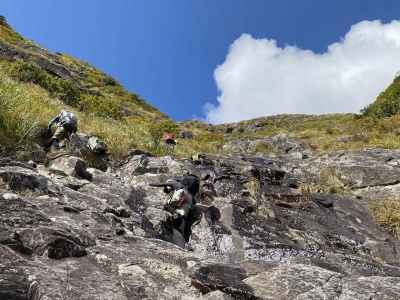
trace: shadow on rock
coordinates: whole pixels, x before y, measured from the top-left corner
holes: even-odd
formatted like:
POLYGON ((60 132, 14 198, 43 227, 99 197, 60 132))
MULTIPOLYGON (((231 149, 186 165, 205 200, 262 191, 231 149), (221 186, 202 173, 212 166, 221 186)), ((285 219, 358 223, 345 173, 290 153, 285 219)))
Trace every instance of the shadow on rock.
POLYGON ((86 247, 95 245, 95 241, 88 237, 82 234, 76 235, 65 230, 61 229, 55 229, 47 227, 42 227, 35 229, 25 229, 16 233, 16 239, 21 242, 24 247, 32 250, 32 252, 38 255, 43 255, 47 253, 48 258, 59 259, 67 257, 81 257, 87 255, 86 247))
POLYGON ((228 265, 218 264, 210 264, 205 266, 202 266, 193 272, 192 276, 192 285, 194 286, 204 294, 206 294, 213 291, 220 290, 232 296, 237 299, 259 299, 253 295, 254 293, 251 287, 242 281, 247 278, 246 271, 241 268, 228 265))

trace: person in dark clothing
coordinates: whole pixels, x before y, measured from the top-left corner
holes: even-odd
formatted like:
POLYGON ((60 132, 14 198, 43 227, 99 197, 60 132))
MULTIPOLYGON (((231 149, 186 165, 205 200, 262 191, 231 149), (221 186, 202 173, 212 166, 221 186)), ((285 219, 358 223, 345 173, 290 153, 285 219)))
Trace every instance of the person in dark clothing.
POLYGON ((189 242, 192 231, 192 227, 198 224, 201 220, 202 214, 200 210, 196 205, 196 198, 199 193, 199 179, 194 175, 189 174, 181 177, 167 180, 164 186, 164 191, 169 195, 169 199, 165 207, 165 209, 173 214, 174 219, 173 223, 175 228, 181 233, 184 238, 186 243, 189 242))

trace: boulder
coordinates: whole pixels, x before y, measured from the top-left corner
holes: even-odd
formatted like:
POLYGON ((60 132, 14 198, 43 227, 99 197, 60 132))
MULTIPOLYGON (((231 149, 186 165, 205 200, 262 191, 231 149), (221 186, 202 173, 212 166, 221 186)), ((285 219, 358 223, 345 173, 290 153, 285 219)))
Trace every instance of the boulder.
POLYGON ((229 295, 224 293, 220 291, 215 291, 204 295, 202 298, 202 300, 233 300, 234 298, 229 295))
POLYGON ((49 162, 49 171, 54 173, 63 175, 67 176, 71 176, 83 179, 92 180, 92 175, 87 171, 87 167, 85 161, 80 158, 71 156, 61 156, 53 159, 49 162))
POLYGON ((88 236, 84 234, 76 234, 72 232, 69 232, 63 229, 58 229, 50 227, 39 227, 35 229, 24 229, 16 232, 16 240, 20 241, 23 245, 37 255, 42 255, 46 254, 49 258, 55 259, 59 259, 67 257, 79 257, 84 256, 88 253, 85 248, 91 246, 95 245, 95 242, 88 236))
POLYGON ((0 168, 0 177, 8 186, 10 190, 17 191, 33 190, 42 191, 47 191, 48 187, 48 180, 45 176, 40 175, 35 171, 23 167, 15 166, 5 166, 0 168))
POLYGON ((181 138, 184 139, 193 139, 194 136, 192 132, 190 131, 182 131, 180 135, 181 138))
POLYGON ((228 265, 216 264, 210 264, 208 265, 202 266, 195 270, 191 276, 192 278, 192 284, 204 294, 217 290, 221 290, 225 293, 240 299, 252 299, 253 295, 252 289, 242 281, 247 277, 246 271, 238 267, 228 265))
POLYGON ((10 250, 6 247, 0 245, 0 262, 1 260, 0 269, 0 299, 27 300, 25 299, 39 300, 40 298, 34 290, 36 289, 33 285, 31 289, 31 281, 26 271, 24 271, 23 266, 29 264, 26 260, 19 256, 15 254, 10 250))

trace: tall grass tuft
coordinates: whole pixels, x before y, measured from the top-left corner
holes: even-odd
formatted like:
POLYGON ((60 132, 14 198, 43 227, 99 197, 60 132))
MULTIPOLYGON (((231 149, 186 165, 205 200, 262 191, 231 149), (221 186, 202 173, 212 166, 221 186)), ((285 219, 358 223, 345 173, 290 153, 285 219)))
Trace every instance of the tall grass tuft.
POLYGON ((376 220, 378 224, 379 224, 388 230, 392 235, 398 239, 400 238, 400 200, 392 199, 388 199, 386 200, 377 202, 369 204, 369 208, 376 220))

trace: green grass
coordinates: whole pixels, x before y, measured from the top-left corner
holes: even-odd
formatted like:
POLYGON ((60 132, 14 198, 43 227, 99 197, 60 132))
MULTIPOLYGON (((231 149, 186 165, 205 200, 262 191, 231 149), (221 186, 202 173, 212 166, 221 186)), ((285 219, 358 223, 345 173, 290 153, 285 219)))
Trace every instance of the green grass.
POLYGON ((76 112, 79 119, 79 131, 96 135, 105 140, 109 147, 110 151, 116 158, 125 155, 129 148, 138 147, 147 148, 146 142, 150 138, 145 130, 146 126, 141 120, 127 119, 117 121, 109 118, 104 118, 78 111, 75 109, 66 105, 59 100, 51 97, 47 91, 33 84, 17 82, 7 77, 3 74, 0 74, 0 104, 2 108, 0 112, 0 136, 2 143, 11 147, 24 144, 23 145, 28 146, 40 140, 40 134, 46 127, 48 121, 57 114, 61 109, 65 108, 76 112))
MULTIPOLYGON (((237 132, 225 135, 225 140, 245 139, 252 140, 266 137, 270 137, 280 133, 286 133, 289 137, 303 142, 311 149, 318 153, 321 153, 340 150, 355 150, 370 147, 378 147, 390 149, 396 149, 400 148, 400 115, 396 115, 386 118, 380 118, 363 116, 352 114, 330 114, 326 115, 314 116, 284 115, 264 118, 265 125, 257 131, 253 131, 245 130, 243 133, 237 132), (347 137, 344 141, 341 139, 347 137)), ((256 121, 252 120, 238 123, 236 126, 245 128, 256 121)), ((216 127, 222 133, 228 125, 216 127)), ((262 152, 269 152, 271 149, 258 149, 262 152)))
POLYGON ((381 118, 385 117, 389 117, 394 115, 400 112, 400 77, 396 77, 393 82, 385 91, 380 94, 374 102, 365 108, 362 111, 365 116, 372 116, 381 118))
POLYGON ((350 195, 351 193, 350 191, 341 180, 339 175, 334 167, 326 167, 320 169, 319 180, 318 182, 310 182, 301 184, 299 188, 301 192, 305 194, 318 193, 325 193, 346 195, 346 194, 350 195))
POLYGON ((35 64, 34 63, 26 62, 21 60, 17 60, 17 61, 11 64, 8 70, 10 76, 16 80, 23 82, 27 82, 31 83, 36 84, 47 90, 52 97, 57 97, 68 105, 77 106, 80 102, 83 95, 75 81, 62 79, 50 74, 35 64))
POLYGON ((121 105, 118 99, 111 97, 107 99, 104 97, 100 97, 92 95, 84 95, 80 97, 79 106, 80 110, 84 111, 90 114, 105 118, 109 118, 117 120, 120 120, 123 116, 121 109, 121 105))
MULTIPOLYGON (((379 147, 391 149, 400 149, 400 116, 396 114, 399 106, 400 79, 396 78, 392 85, 384 92, 365 110, 364 115, 346 114, 334 114, 318 116, 292 115, 283 115, 241 122, 232 126, 242 128, 231 134, 225 134, 226 127, 233 125, 225 125, 213 127, 198 121, 192 121, 175 124, 165 115, 150 105, 138 95, 127 91, 116 80, 87 63, 65 54, 52 54, 16 33, 4 20, 0 18, 0 40, 13 46, 18 51, 25 51, 24 60, 12 61, 0 58, 0 139, 9 146, 31 144, 39 140, 41 132, 49 120, 63 108, 75 111, 79 117, 79 131, 96 135, 106 141, 113 156, 118 157, 124 156, 130 148, 139 148, 153 152, 158 155, 171 154, 181 157, 187 157, 200 152, 207 153, 222 153, 224 143, 237 139, 258 139, 284 133, 302 142, 313 151, 320 153, 341 150, 361 149, 367 147, 379 147), (169 131, 165 128, 159 127, 164 122, 169 122, 175 126, 178 134, 181 129, 193 132, 194 138, 190 140, 178 139, 178 145, 172 150, 163 146, 159 139, 161 131, 169 131), (52 64, 62 64, 69 72, 72 78, 60 78, 37 65, 38 56, 52 64), (261 120, 265 124, 257 131, 248 130, 247 127, 261 120), (155 132, 158 140, 155 144, 155 132)), ((275 152, 270 147, 260 144, 254 152, 269 154, 275 152)))
MULTIPOLYGON (((40 85, 29 82, 20 81, 8 76, 5 70, 9 67, 7 62, 0 62, 0 138, 2 143, 10 147, 21 146, 27 147, 40 141, 40 135, 45 129, 49 120, 63 109, 74 111, 79 119, 79 132, 96 135, 103 139, 107 144, 111 154, 116 158, 124 157, 130 148, 138 148, 153 152, 160 155, 172 154, 182 157, 186 157, 199 152, 216 152, 218 141, 221 141, 221 135, 209 133, 198 134, 193 140, 181 140, 173 153, 161 146, 154 152, 154 138, 148 128, 156 127, 154 119, 139 116, 119 117, 107 115, 108 108, 100 108, 101 113, 92 113, 91 109, 80 110, 76 107, 69 106, 40 85)), ((178 129, 172 121, 167 121, 175 126, 178 134, 178 129)), ((104 102, 108 106, 111 102, 104 102)), ((115 113, 111 109, 109 113, 115 113)))
POLYGON ((0 104, 1 108, 0 115, 0 137, 2 144, 11 147, 18 145, 29 145, 36 141, 40 138, 40 133, 46 126, 45 120, 49 120, 61 108, 61 104, 54 101, 49 98, 48 94, 44 93, 42 89, 32 84, 20 84, 7 77, 3 74, 0 74, 0 104))
POLYGON ((13 44, 24 41, 23 37, 12 29, 8 24, 6 20, 3 16, 0 16, 0 39, 8 43, 13 44))

